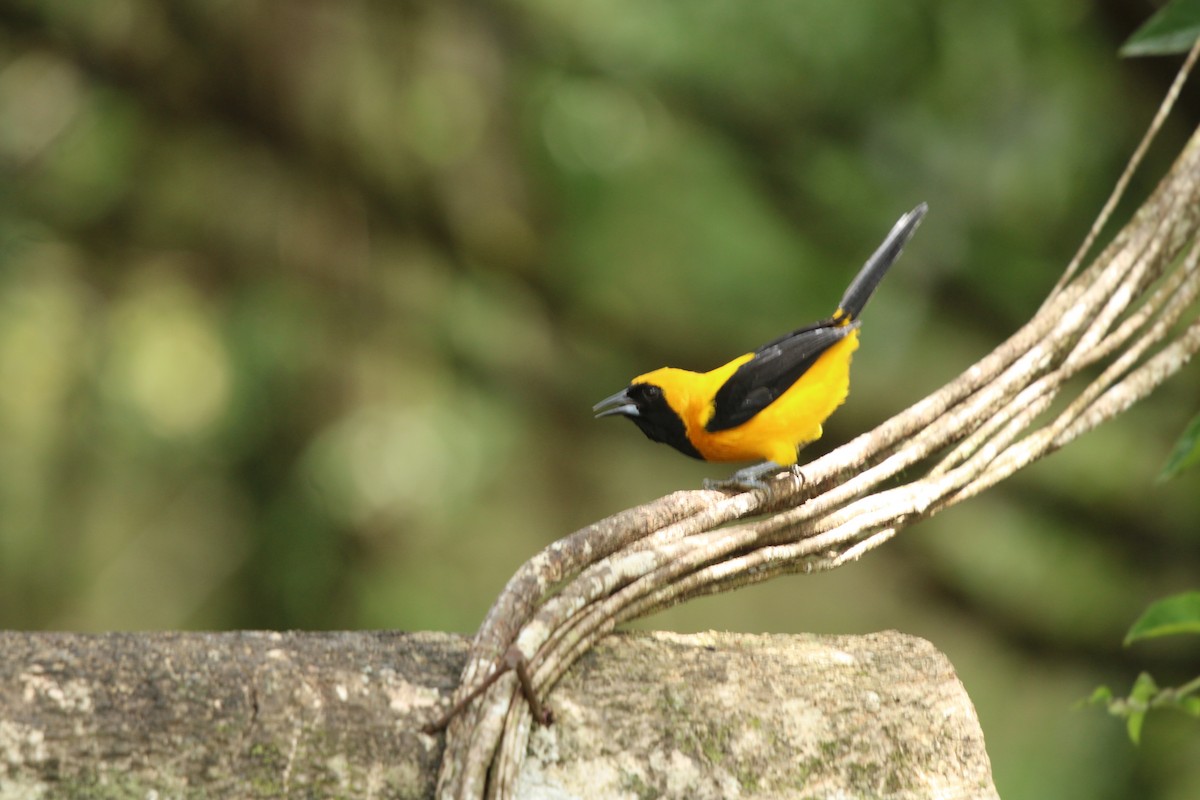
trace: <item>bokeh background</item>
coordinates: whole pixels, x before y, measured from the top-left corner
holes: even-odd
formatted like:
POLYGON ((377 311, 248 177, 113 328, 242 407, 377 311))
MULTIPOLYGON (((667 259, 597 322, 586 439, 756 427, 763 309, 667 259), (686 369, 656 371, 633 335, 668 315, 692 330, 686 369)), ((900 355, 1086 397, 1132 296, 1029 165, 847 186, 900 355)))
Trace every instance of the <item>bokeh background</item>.
MULTIPOLYGON (((17 629, 388 628, 472 631, 513 569, 545 544, 593 520, 725 471, 651 444, 624 421, 592 421, 589 408, 638 373, 666 364, 706 369, 833 308, 849 278, 901 212, 926 199, 930 215, 868 311, 851 397, 813 453, 842 442, 925 395, 986 353, 1034 311, 1088 228, 1169 83, 1179 59, 1121 61, 1116 48, 1154 9, 1145 1, 823 2, 328 2, 3 0, 0 12, 0 625, 17 629)), ((1180 640, 1123 652, 1122 633, 1149 600, 1200 584, 1200 493, 1194 476, 1159 485, 1154 476, 1200 400, 1195 364, 1144 404, 993 491, 913 529, 855 566, 692 603, 639 624, 679 630, 860 632, 891 628, 926 637, 951 656, 979 710, 1003 798, 1200 798, 1200 725, 1167 715, 1150 718, 1140 750, 1100 710, 1072 708, 1100 682, 1125 690, 1144 666, 1165 684, 1195 675, 1200 649, 1180 640)), ((1200 93, 1190 88, 1120 213, 1148 192, 1200 118, 1200 93)))

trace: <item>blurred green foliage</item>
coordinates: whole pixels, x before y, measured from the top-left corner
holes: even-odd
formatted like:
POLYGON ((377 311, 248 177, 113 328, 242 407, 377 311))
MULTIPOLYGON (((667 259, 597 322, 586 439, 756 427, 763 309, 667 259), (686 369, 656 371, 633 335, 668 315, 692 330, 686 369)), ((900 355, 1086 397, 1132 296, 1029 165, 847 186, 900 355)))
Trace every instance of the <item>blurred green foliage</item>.
MULTIPOLYGON (((510 573, 544 544, 607 514, 724 472, 644 441, 632 426, 590 419, 589 406, 641 372, 666 364, 705 369, 831 310, 845 284, 899 213, 926 199, 931 214, 867 313, 850 396, 814 452, 843 441, 918 399, 982 356, 1033 312, 1086 231, 1172 77, 1174 63, 1118 60, 1116 47, 1147 14, 1141 3, 1019 2, 618 2, 384 3, 8 0, 0 8, 0 626, 69 629, 401 627, 472 631, 510 573)), ((927 637, 951 656, 978 707, 1004 798, 1192 798, 1200 795, 1200 745, 1193 733, 1150 718, 1136 753, 1111 726, 1069 708, 1090 687, 1147 665, 1164 681, 1194 665, 1198 651, 1148 647, 1133 663, 1118 647, 1126 621, 1152 598, 1192 586, 1200 569, 1200 501, 1192 479, 1155 486, 1153 477, 1197 403, 1194 367, 1122 418, 996 489, 910 531, 859 565, 688 604, 642 624, 666 628, 841 632, 896 628, 927 637)), ((1192 88, 1133 188, 1126 210, 1147 192, 1200 117, 1192 88)))
MULTIPOLYGON (((1109 714, 1125 719, 1127 732, 1134 746, 1139 744, 1146 717, 1152 711, 1167 709, 1177 710, 1200 720, 1200 676, 1194 677, 1186 683, 1173 687, 1160 688, 1150 673, 1140 672, 1127 697, 1115 697, 1111 689, 1104 685, 1097 687, 1088 700, 1089 704, 1105 707, 1109 714)), ((1141 615, 1126 634, 1124 644, 1128 646, 1139 641, 1161 637, 1200 633, 1200 591, 1192 591, 1174 595, 1155 601, 1141 615)))

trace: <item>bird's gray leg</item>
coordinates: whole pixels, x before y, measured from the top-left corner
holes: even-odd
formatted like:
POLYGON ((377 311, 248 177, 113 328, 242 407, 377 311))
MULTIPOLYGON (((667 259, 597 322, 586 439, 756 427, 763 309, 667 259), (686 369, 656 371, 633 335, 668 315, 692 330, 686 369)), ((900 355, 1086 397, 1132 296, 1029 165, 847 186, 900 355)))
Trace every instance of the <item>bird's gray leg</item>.
POLYGON ((773 461, 766 461, 737 471, 727 479, 722 480, 706 479, 703 486, 707 489, 744 489, 749 490, 766 488, 767 484, 764 478, 775 475, 786 468, 773 461))

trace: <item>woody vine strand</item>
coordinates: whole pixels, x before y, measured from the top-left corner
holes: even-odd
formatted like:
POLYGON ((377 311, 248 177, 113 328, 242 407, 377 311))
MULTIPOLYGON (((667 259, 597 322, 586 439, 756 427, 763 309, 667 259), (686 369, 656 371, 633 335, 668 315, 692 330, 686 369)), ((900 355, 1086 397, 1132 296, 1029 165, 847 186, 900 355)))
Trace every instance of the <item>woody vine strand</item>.
MULTIPOLYGON (((534 691, 543 695, 588 648, 617 625, 698 596, 726 591, 788 573, 829 570, 864 556, 908 526, 976 494, 1117 415, 1176 373, 1200 348, 1200 318, 1194 309, 1200 283, 1200 130, 1195 134, 1158 188, 1107 248, 1081 273, 1077 269, 1200 52, 1194 48, 1147 135, 1081 251, 1035 316, 1009 339, 953 381, 876 428, 803 467, 804 481, 781 479, 768 488, 731 496, 714 490, 679 492, 603 520, 551 545, 518 570, 492 608, 476 636, 458 695, 464 698, 515 656, 523 659, 534 691), (1099 371, 1074 398, 1062 399, 1068 380, 1088 371, 1099 371), (897 485, 897 475, 920 474, 897 485), (1049 415, 1057 399, 1066 407, 1049 415)), ((439 798, 511 798, 533 721, 514 673, 506 672, 450 722, 438 788, 439 798)))

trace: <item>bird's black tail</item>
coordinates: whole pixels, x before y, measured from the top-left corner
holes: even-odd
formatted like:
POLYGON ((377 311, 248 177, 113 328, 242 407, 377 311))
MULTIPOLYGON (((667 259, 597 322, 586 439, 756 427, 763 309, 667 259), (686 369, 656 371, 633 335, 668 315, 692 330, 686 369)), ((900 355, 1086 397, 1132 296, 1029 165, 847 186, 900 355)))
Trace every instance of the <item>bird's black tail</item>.
POLYGON ((903 248, 928 210, 927 203, 922 203, 901 217, 896 223, 881 245, 867 261, 848 287, 834 316, 835 320, 852 320, 857 319, 889 268, 899 256, 903 248))

